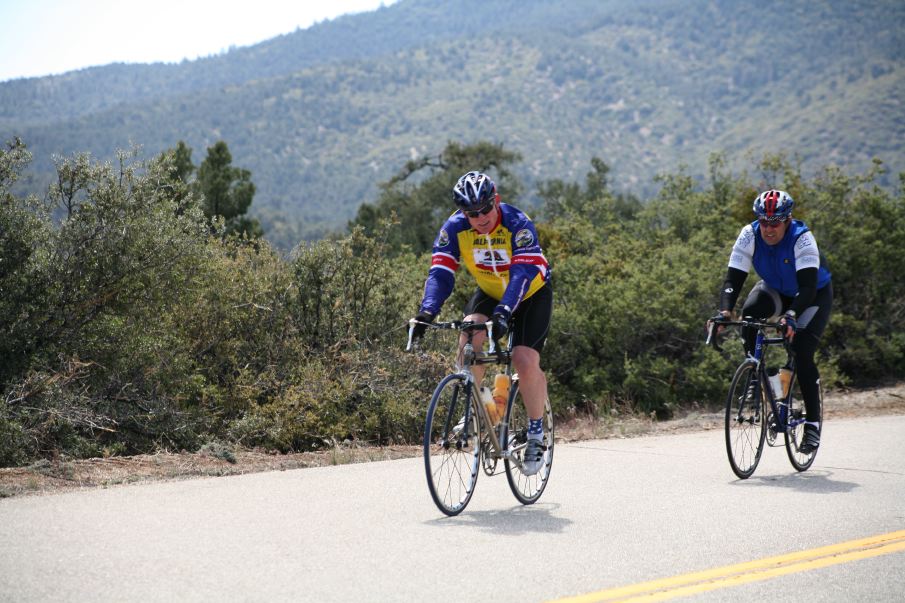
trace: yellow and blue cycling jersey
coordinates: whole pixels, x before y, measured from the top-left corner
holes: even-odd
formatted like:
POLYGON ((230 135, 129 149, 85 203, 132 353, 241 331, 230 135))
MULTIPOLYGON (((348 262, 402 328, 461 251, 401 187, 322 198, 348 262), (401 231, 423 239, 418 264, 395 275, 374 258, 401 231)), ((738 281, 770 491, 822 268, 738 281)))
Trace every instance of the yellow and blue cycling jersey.
POLYGON ((513 206, 500 203, 498 223, 489 234, 483 235, 472 229, 466 216, 460 211, 455 212, 444 224, 434 242, 431 267, 427 278, 421 310, 436 316, 453 289, 455 274, 461 263, 472 274, 481 290, 498 301, 507 311, 514 312, 521 301, 528 298, 541 288, 549 278, 549 266, 539 244, 536 229, 528 216, 513 206))

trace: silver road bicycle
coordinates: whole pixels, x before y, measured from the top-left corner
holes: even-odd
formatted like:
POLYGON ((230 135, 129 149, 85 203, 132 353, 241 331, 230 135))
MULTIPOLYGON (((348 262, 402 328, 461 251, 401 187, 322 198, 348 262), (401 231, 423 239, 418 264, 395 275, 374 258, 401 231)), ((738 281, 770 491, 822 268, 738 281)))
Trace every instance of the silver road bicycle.
MULTIPOLYGON (((478 476, 481 471, 490 476, 499 474, 500 460, 512 492, 518 501, 526 505, 537 502, 549 481, 554 451, 554 426, 550 401, 546 401, 544 413, 544 455, 541 469, 531 476, 524 472, 523 454, 527 444, 528 417, 519 389, 518 375, 512 373, 511 356, 511 334, 505 348, 492 339, 492 322, 453 321, 444 323, 425 323, 431 329, 456 331, 465 335, 466 342, 463 348, 460 366, 441 380, 434 391, 428 408, 423 438, 424 465, 430 494, 437 507, 448 516, 455 516, 465 509, 473 495, 478 476), (511 379, 506 409, 496 424, 481 399, 480 384, 476 382, 473 366, 497 364, 511 379), (486 329, 490 343, 488 352, 475 350, 472 341, 474 333, 486 329)), ((417 322, 413 318, 410 322, 408 350, 413 349, 412 330, 417 322)))

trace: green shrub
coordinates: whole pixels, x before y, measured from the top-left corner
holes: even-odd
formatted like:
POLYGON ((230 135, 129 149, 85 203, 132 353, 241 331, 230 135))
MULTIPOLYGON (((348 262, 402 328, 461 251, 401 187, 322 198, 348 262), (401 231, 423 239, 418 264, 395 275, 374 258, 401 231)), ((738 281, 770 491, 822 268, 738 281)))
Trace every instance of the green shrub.
MULTIPOLYGON (((431 391, 454 362, 455 336, 429 332, 418 355, 404 353, 408 319, 416 313, 431 257, 396 244, 399 225, 370 221, 368 235, 361 229, 298 248, 286 259, 263 242, 213 235, 187 185, 175 175, 172 153, 144 163, 132 153, 119 154, 117 165, 99 164, 82 154, 59 162, 57 183, 48 194, 54 207, 14 196, 9 190, 30 157, 17 140, 0 154, 0 466, 15 465, 58 455, 73 457, 200 448, 223 456, 237 444, 292 452, 328 447, 344 441, 375 444, 418 443, 431 391)), ((608 166, 597 160, 583 187, 556 181, 543 185, 538 234, 553 269, 554 311, 541 365, 547 370, 554 409, 561 417, 626 407, 663 418, 688 405, 719 408, 742 350, 736 334, 727 338, 725 356, 704 347, 704 322, 715 310, 730 248, 750 212, 751 198, 765 184, 725 173, 722 157, 712 158, 710 183, 703 187, 681 173, 661 177, 661 194, 645 203, 607 190, 608 166)), ((823 385, 869 384, 905 376, 905 274, 898 269, 898 256, 905 243, 905 201, 872 185, 877 171, 853 178, 831 168, 809 183, 782 157, 767 157, 761 167, 768 184, 786 187, 796 198, 796 215, 805 216, 830 262, 836 294, 834 312, 819 352, 823 385)), ((458 318, 476 284, 463 270, 440 318, 458 318)))

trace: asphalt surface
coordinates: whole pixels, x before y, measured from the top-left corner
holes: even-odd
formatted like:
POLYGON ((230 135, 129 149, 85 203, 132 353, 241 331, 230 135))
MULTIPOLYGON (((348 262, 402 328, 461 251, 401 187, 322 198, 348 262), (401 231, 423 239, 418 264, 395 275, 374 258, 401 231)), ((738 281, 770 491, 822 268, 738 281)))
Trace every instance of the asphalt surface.
MULTIPOLYGON (((690 574, 755 561, 800 554, 806 558, 818 557, 814 549, 892 533, 905 529, 905 415, 827 422, 816 462, 805 474, 793 471, 783 447, 767 449, 753 478, 738 481, 727 463, 722 430, 675 435, 591 441, 557 446, 549 486, 537 505, 521 506, 510 493, 505 476, 480 476, 471 504, 459 517, 447 518, 436 509, 427 491, 422 460, 414 459, 131 486, 0 500, 0 601, 421 601, 428 600, 518 602, 603 599, 606 590, 660 579, 660 597, 676 596, 690 574)), ((733 581, 710 580, 706 589, 684 594, 697 601, 902 601, 905 590, 905 547, 887 550, 876 543, 846 546, 815 564, 791 567, 776 576, 753 568, 733 570, 733 581)))

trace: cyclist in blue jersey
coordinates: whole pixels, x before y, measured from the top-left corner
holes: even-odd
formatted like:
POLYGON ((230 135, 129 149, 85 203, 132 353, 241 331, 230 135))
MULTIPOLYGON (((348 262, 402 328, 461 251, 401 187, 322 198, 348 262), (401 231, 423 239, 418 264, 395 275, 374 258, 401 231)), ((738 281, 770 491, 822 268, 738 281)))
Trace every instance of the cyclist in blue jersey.
MULTIPOLYGON (((414 339, 422 337, 428 323, 432 322, 453 290, 456 271, 462 263, 476 280, 478 287, 464 309, 465 321, 493 321, 493 338, 500 339, 511 329, 513 337, 512 362, 519 376, 519 385, 529 419, 528 440, 524 455, 525 472, 531 476, 542 467, 544 444, 543 413, 547 397, 547 382, 540 365, 540 356, 549 330, 553 300, 549 266, 540 246, 534 224, 524 213, 512 206, 501 202, 495 184, 485 173, 470 171, 461 177, 454 186, 452 198, 458 209, 447 219, 434 242, 432 260, 413 334, 414 339)), ((472 340, 476 349, 480 349, 486 336, 477 332, 472 340)), ((483 376, 483 367, 473 367, 479 383, 483 376)))
MULTIPOLYGON (((762 320, 779 317, 785 329, 784 336, 790 341, 798 373, 798 378, 807 415, 801 453, 808 454, 817 449, 820 442, 820 401, 819 372, 814 359, 816 349, 830 317, 833 298, 831 276, 813 235, 803 222, 792 219, 793 199, 786 191, 772 189, 762 193, 755 199, 753 209, 758 219, 742 228, 730 255, 727 274, 720 296, 720 310, 708 323, 729 319, 747 275, 753 267, 762 280, 753 287, 742 307, 742 315, 762 320)), ((746 352, 753 355, 756 332, 752 329, 743 330, 746 352)))

